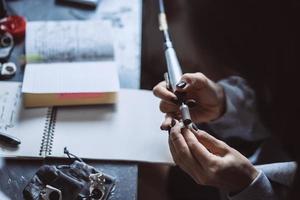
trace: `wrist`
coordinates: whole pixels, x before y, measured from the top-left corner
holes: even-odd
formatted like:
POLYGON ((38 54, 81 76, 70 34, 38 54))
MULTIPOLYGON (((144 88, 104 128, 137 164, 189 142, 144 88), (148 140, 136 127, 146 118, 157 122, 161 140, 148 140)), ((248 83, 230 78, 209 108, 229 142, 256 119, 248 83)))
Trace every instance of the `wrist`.
POLYGON ((258 177, 259 173, 253 165, 250 166, 245 168, 244 169, 246 173, 245 176, 240 176, 240 180, 238 181, 237 182, 236 187, 235 187, 230 190, 229 191, 230 196, 231 196, 235 195, 241 192, 246 188, 258 177))
POLYGON ((213 120, 216 120, 223 116, 223 115, 226 111, 226 98, 224 88, 220 85, 216 83, 216 94, 218 101, 218 107, 215 119, 213 120))

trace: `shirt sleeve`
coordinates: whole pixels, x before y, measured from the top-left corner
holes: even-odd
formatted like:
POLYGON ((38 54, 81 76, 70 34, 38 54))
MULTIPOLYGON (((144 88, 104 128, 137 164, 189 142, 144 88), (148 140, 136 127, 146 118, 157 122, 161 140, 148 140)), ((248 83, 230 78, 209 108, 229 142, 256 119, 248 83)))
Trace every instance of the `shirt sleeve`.
POLYGON ((224 114, 218 119, 207 124, 212 131, 219 137, 223 139, 234 137, 240 138, 247 141, 256 141, 265 139, 270 135, 263 125, 257 113, 256 106, 255 93, 251 87, 247 83, 243 78, 236 76, 232 76, 228 78, 218 82, 224 89, 226 100, 226 110, 224 114))
POLYGON ((264 173, 261 171, 259 171, 259 175, 256 178, 249 186, 239 193, 235 195, 231 196, 232 195, 228 195, 228 199, 231 200, 254 200, 252 199, 259 200, 275 200, 279 199, 275 192, 271 183, 264 173))

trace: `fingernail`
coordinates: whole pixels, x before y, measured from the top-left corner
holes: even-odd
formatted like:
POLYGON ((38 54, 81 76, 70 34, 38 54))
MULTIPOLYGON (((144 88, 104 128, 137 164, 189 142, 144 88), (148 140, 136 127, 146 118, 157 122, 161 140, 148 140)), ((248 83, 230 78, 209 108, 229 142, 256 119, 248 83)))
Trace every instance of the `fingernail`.
POLYGON ((189 99, 188 101, 187 99, 185 103, 187 104, 187 106, 191 108, 196 106, 196 101, 193 99, 189 99))
POLYGON ((176 123, 176 122, 173 118, 171 122, 171 127, 174 127, 176 123))
POLYGON ((160 126, 160 129, 163 130, 164 130, 163 126, 160 126))
POLYGON ((179 82, 179 84, 178 82, 176 86, 182 89, 183 88, 186 86, 186 82, 182 81, 179 82))
POLYGON ((171 128, 166 125, 161 125, 160 128, 161 130, 166 131, 171 128))
POLYGON ((192 124, 192 128, 196 131, 198 131, 199 130, 197 126, 193 123, 192 124))

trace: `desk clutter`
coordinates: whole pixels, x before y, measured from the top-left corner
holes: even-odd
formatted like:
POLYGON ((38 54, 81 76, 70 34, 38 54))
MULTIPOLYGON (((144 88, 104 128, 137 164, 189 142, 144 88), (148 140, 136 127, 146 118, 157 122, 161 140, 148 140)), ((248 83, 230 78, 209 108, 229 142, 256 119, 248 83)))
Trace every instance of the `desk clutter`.
POLYGON ((12 77, 16 74, 17 68, 14 62, 8 62, 8 60, 16 43, 20 42, 24 37, 25 33, 26 24, 26 20, 23 17, 14 15, 15 16, 6 16, 5 3, 4 5, 2 1, 0 7, 1 7, 0 12, 1 10, 0 16, 1 14, 0 23, 0 80, 3 80, 8 79, 12 77))
MULTIPOLYGON (((26 200, 84 200, 88 199, 107 200, 112 191, 116 181, 115 178, 110 175, 104 173, 87 164, 81 159, 74 155, 75 159, 70 157, 70 159, 73 163, 66 165, 60 165, 56 166, 52 165, 44 165, 38 169, 38 170, 26 186, 23 191, 23 195, 26 200)), ((68 155, 71 155, 66 148, 64 152, 68 155)))
POLYGON ((110 25, 101 21, 78 21, 51 21, 31 22, 27 23, 25 48, 27 64, 25 70, 22 92, 24 93, 24 103, 25 107, 67 106, 74 105, 101 104, 109 104, 117 102, 117 95, 119 88, 119 82, 117 66, 114 60, 114 47, 110 25))
POLYGON ((70 151, 82 158, 89 159, 145 162, 164 163, 174 163, 169 151, 167 134, 161 134, 160 124, 163 119, 163 115, 159 112, 159 100, 155 98, 151 91, 128 89, 121 89, 119 92, 119 100, 117 104, 113 105, 101 105, 74 107, 60 107, 38 108, 27 109, 22 106, 21 83, 15 82, 0 82, 0 132, 7 134, 19 139, 22 143, 17 146, 11 146, 1 143, 0 148, 0 157, 26 158, 65 157, 61 149, 67 146, 70 151))
MULTIPOLYGON (((139 88, 140 69, 141 1, 104 1, 92 12, 84 10, 64 8, 53 1, 9 1, 9 10, 19 15, 19 22, 11 33, 7 29, 2 32, 3 24, 11 21, 0 21, 1 28, 0 47, 0 79, 12 79, 7 81, 0 81, 0 157, 7 158, 0 171, 1 183, 8 184, 0 190, 4 192, 13 199, 106 199, 116 193, 116 199, 133 199, 136 195, 137 171, 136 163, 113 163, 103 169, 101 160, 111 161, 172 162, 167 145, 167 135, 160 134, 159 126, 163 116, 158 110, 149 112, 145 109, 154 105, 158 109, 158 100, 153 97, 152 92, 146 91, 124 89, 120 90, 120 82, 124 88, 139 88), (66 154, 63 150, 66 146, 79 157, 90 160, 85 163, 80 159, 62 166, 56 163, 61 161, 69 161, 66 154), (37 171, 32 169, 34 160, 44 164, 52 161, 52 165, 44 165, 37 171), (10 166, 8 161, 15 161, 16 169, 10 166), (26 174, 26 161, 30 167, 26 174), (24 190, 23 195, 19 197, 20 189, 24 190), (14 34, 23 27, 21 34, 14 34), (152 145, 161 145, 157 149, 152 145), (127 188, 127 182, 133 184, 127 188), (14 183, 20 179, 19 185, 14 183), (24 41, 25 28, 26 26, 26 36, 24 41)), ((65 0, 65 2, 91 3, 97 5, 100 0, 65 0)), ((14 19, 5 12, 0 19, 14 19)))

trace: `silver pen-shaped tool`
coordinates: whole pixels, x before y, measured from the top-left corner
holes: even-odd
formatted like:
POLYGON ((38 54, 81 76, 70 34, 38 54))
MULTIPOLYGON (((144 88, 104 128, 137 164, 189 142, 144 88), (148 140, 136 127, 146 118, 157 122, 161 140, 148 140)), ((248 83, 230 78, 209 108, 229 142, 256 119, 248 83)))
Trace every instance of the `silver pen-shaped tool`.
POLYGON ((178 99, 180 106, 180 111, 182 116, 182 120, 185 126, 187 126, 192 123, 191 117, 190 115, 189 108, 184 102, 184 98, 179 94, 175 93, 176 89, 176 85, 180 82, 182 76, 182 72, 181 67, 180 65, 174 49, 168 32, 168 28, 165 11, 164 7, 163 0, 159 0, 159 6, 160 10, 159 17, 159 28, 161 32, 162 30, 164 37, 164 44, 165 56, 167 64, 168 75, 166 76, 165 77, 168 86, 171 91, 174 92, 178 99))

